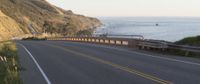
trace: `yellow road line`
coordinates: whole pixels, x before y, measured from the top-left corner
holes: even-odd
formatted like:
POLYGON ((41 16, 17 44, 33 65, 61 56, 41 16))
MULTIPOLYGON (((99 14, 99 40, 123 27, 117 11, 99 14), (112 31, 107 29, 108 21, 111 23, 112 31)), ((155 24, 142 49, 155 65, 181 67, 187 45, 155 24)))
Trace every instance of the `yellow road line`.
POLYGON ((142 77, 146 79, 151 80, 157 83, 162 84, 173 84, 173 83, 159 78, 152 76, 136 70, 126 67, 113 63, 99 58, 93 56, 87 55, 86 54, 75 51, 65 48, 53 45, 49 45, 45 44, 45 45, 61 49, 63 50, 74 54, 80 56, 91 59, 104 64, 108 65, 121 70, 128 72, 132 74, 134 74, 142 77))

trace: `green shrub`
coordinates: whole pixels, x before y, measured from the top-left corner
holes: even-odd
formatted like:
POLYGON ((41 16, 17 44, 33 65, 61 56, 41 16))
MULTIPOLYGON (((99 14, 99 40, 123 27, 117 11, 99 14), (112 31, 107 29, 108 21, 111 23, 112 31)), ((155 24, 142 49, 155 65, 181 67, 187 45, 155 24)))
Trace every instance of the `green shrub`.
POLYGON ((176 42, 176 44, 186 45, 199 46, 200 46, 200 36, 195 36, 197 37, 191 37, 185 38, 181 40, 176 42))
MULTIPOLYGON (((174 43, 181 45, 197 46, 196 47, 200 46, 200 36, 197 36, 193 37, 188 37, 174 43)), ((186 51, 176 50, 172 50, 171 52, 177 55, 180 55, 185 56, 186 55, 186 51)), ((190 57, 198 57, 199 58, 200 57, 200 53, 189 52, 188 54, 187 52, 187 56, 190 57)))
POLYGON ((79 36, 92 36, 92 30, 80 30, 79 33, 78 31, 76 35, 79 36))

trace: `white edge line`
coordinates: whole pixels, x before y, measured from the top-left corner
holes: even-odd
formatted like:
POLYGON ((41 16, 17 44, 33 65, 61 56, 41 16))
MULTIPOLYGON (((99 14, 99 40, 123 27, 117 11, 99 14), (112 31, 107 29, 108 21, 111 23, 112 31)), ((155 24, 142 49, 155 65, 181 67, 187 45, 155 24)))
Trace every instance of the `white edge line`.
POLYGON ((200 64, 198 63, 191 62, 187 61, 179 60, 176 59, 163 57, 151 55, 142 53, 139 53, 134 51, 133 53, 141 55, 145 55, 150 57, 162 59, 173 61, 178 62, 189 64, 196 65, 200 66, 200 64))
POLYGON ((113 47, 109 47, 105 46, 107 47, 101 46, 93 45, 96 47, 101 47, 105 48, 114 49, 121 51, 132 53, 145 56, 156 58, 167 60, 177 62, 188 64, 200 66, 200 64, 198 63, 197 63, 186 61, 179 60, 171 58, 164 57, 156 56, 148 54, 146 54, 138 52, 126 50, 113 47))
POLYGON ((47 84, 51 84, 50 80, 48 78, 38 63, 34 57, 27 48, 23 45, 18 43, 18 44, 22 46, 30 56, 38 68, 45 80, 46 80, 47 84))

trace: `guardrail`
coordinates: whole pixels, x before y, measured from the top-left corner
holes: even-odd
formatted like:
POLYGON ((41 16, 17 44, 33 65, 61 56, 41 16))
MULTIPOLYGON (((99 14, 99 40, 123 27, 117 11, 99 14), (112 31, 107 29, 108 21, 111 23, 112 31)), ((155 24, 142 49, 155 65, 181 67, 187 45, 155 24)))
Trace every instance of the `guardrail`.
POLYGON ((115 45, 126 46, 133 47, 137 45, 139 40, 137 39, 132 39, 118 38, 110 38, 96 37, 60 37, 56 38, 47 38, 47 40, 64 40, 69 41, 80 42, 95 43, 102 44, 115 45))
POLYGON ((136 48, 143 49, 158 49, 163 51, 169 49, 167 50, 172 49, 180 50, 185 51, 187 52, 185 53, 191 52, 200 53, 200 47, 196 47, 181 45, 177 45, 170 42, 163 41, 159 40, 147 40, 143 39, 127 38, 115 38, 99 37, 58 37, 54 38, 47 38, 47 40, 63 40, 75 42, 83 42, 99 44, 109 45, 124 46, 136 48))
POLYGON ((180 45, 172 44, 168 44, 170 50, 171 49, 176 49, 184 51, 191 52, 200 53, 200 47, 189 46, 185 45, 180 45))
POLYGON ((102 34, 104 35, 101 34, 99 35, 95 35, 98 37, 103 37, 116 38, 114 37, 119 38, 131 38, 140 39, 144 40, 144 36, 140 35, 125 35, 111 34, 102 34))
POLYGON ((161 42, 157 41, 150 41, 141 39, 127 38, 115 38, 99 37, 58 37, 56 38, 47 38, 47 40, 63 40, 77 42, 81 42, 94 43, 101 44, 112 45, 123 46, 132 47, 144 49, 147 48, 147 49, 151 48, 155 48, 164 50, 168 48, 169 47, 165 44, 161 42))
POLYGON ((167 42, 158 40, 141 40, 138 45, 139 48, 142 49, 146 49, 144 48, 149 49, 162 49, 163 51, 167 49, 168 49, 168 45, 167 42))

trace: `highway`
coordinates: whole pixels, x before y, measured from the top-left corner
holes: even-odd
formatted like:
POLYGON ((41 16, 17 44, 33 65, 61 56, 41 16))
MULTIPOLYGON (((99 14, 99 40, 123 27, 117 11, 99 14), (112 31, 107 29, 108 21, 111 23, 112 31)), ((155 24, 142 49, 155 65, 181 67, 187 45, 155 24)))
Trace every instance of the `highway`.
POLYGON ((99 45, 86 43, 82 43, 62 41, 16 41, 17 45, 20 63, 20 64, 23 69, 21 72, 21 77, 24 84, 200 84, 200 60, 196 58, 178 57, 165 56, 163 55, 148 53, 143 53, 133 49, 124 48, 99 45))

